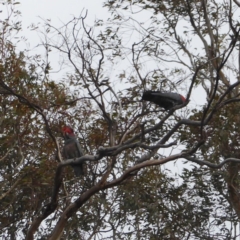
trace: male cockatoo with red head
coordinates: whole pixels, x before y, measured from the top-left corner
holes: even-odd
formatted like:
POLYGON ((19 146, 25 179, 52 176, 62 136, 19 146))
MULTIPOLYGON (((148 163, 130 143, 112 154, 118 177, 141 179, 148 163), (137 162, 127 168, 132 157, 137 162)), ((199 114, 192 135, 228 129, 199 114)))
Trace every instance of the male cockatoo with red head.
MULTIPOLYGON (((69 159, 78 158, 84 155, 84 153, 80 146, 78 141, 77 141, 76 137, 72 128, 68 126, 66 126, 62 128, 64 140, 65 140, 63 150, 63 156, 65 160, 69 159)), ((84 174, 83 167, 83 163, 79 164, 73 164, 75 163, 71 164, 71 165, 74 170, 75 176, 79 177, 80 176, 84 174)))
POLYGON ((166 110, 169 110, 174 107, 174 106, 183 104, 186 100, 183 96, 177 93, 169 92, 151 91, 145 91, 142 96, 142 100, 149 101, 154 103, 158 105, 166 110))

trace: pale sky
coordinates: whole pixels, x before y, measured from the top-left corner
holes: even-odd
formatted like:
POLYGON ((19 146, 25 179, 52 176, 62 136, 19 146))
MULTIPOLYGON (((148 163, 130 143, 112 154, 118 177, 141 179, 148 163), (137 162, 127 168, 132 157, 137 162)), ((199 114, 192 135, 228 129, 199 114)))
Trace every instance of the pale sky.
POLYGON ((52 25, 56 26, 60 26, 72 19, 75 15, 75 17, 81 16, 80 15, 83 10, 88 10, 88 14, 87 21, 88 25, 93 25, 95 19, 101 18, 105 18, 109 14, 106 8, 102 8, 104 0, 22 0, 18 6, 18 8, 22 14, 22 26, 27 35, 26 38, 30 40, 31 48, 33 44, 38 43, 39 39, 36 33, 28 31, 27 28, 30 24, 35 23, 35 24, 44 22, 40 19, 51 19, 52 25))
POLYGON ((79 16, 83 9, 87 9, 89 14, 88 13, 89 19, 94 20, 95 17, 100 18, 104 17, 107 13, 107 9, 103 8, 103 0, 22 0, 20 6, 20 10, 22 13, 24 26, 34 22, 40 21, 39 20, 38 16, 48 19, 52 19, 54 22, 58 22, 60 20, 64 22, 68 20, 73 16, 79 16))

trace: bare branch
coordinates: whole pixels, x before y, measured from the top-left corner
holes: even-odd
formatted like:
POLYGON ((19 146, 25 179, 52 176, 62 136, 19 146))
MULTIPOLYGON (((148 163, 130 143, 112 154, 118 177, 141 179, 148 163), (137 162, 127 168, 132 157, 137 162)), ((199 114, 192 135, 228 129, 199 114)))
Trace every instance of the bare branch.
POLYGON ((228 158, 222 162, 218 164, 214 164, 210 162, 202 160, 199 160, 193 157, 187 156, 183 156, 183 157, 192 162, 194 162, 202 166, 203 165, 205 165, 211 168, 218 169, 222 167, 224 165, 230 162, 240 163, 240 159, 234 158, 228 158))

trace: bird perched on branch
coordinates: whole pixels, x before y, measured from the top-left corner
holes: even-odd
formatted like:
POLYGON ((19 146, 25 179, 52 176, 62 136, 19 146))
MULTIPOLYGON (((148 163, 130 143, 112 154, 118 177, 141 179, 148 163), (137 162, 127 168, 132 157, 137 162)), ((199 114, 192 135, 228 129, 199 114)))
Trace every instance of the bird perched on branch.
MULTIPOLYGON (((65 140, 63 150, 63 156, 65 160, 69 159, 78 158, 84 155, 84 153, 80 146, 78 141, 77 141, 76 137, 72 128, 68 126, 66 126, 62 128, 64 140, 65 140)), ((71 165, 74 170, 75 176, 79 177, 79 176, 84 174, 83 167, 83 163, 79 164, 71 164, 71 165)))
POLYGON ((183 104, 186 100, 183 96, 177 93, 169 92, 151 91, 145 91, 142 96, 142 100, 149 101, 154 103, 158 105, 166 110, 169 110, 174 107, 174 106, 183 104))

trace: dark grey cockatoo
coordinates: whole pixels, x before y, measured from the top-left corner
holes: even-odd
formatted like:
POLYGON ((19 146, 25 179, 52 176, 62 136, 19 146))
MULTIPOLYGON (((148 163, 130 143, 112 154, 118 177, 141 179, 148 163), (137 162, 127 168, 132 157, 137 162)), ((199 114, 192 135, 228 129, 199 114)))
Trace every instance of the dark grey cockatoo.
POLYGON ((152 91, 145 91, 142 96, 142 100, 149 101, 154 103, 158 105, 166 110, 170 110, 174 106, 183 104, 186 100, 183 96, 177 93, 168 92, 152 91))
MULTIPOLYGON (((63 156, 65 160, 69 159, 78 158, 84 155, 84 153, 79 144, 79 143, 76 138, 74 132, 72 128, 68 126, 66 126, 62 128, 64 140, 65 140, 63 150, 63 156)), ((83 164, 71 164, 74 170, 75 176, 77 176, 77 177, 84 174, 83 168, 83 164)))

